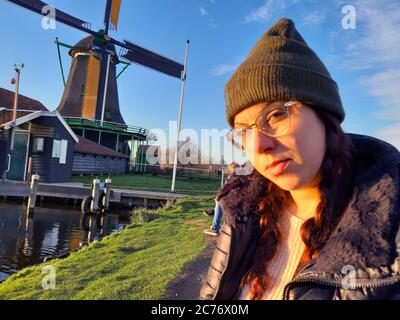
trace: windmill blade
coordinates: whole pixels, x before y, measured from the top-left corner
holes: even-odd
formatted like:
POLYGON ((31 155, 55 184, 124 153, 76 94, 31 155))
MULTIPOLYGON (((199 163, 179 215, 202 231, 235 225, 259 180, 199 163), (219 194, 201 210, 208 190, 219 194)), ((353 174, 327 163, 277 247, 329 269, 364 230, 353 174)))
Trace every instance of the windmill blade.
MULTIPOLYGON (((90 23, 84 21, 70 15, 60 10, 55 9, 55 15, 54 19, 59 22, 70 26, 75 28, 93 35, 98 34, 90 29, 90 23)), ((48 16, 47 10, 42 11, 44 7, 48 6, 48 4, 42 1, 38 0, 6 0, 8 1, 25 8, 29 10, 44 16, 48 16)))
POLYGON ((118 26, 119 15, 120 11, 121 4, 121 0, 112 0, 112 2, 110 14, 110 24, 114 30, 117 30, 118 26))
POLYGON ((159 54, 139 46, 129 41, 125 40, 123 45, 119 44, 119 45, 128 50, 121 56, 124 58, 132 62, 152 69, 179 79, 182 79, 183 75, 182 75, 184 68, 183 64, 181 64, 171 59, 165 57, 159 54))

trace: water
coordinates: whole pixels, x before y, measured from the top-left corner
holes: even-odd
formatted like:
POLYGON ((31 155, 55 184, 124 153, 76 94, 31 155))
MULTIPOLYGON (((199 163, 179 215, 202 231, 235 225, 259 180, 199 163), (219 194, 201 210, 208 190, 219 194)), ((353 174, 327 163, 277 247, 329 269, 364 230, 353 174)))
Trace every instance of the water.
POLYGON ((36 207, 33 216, 29 216, 24 212, 25 210, 22 205, 10 203, 0 203, 0 282, 4 280, 11 275, 26 267, 42 262, 45 257, 55 258, 68 253, 79 248, 84 245, 97 240, 106 235, 122 229, 131 222, 127 214, 116 214, 108 213, 103 216, 82 216, 80 211, 71 209, 36 207))

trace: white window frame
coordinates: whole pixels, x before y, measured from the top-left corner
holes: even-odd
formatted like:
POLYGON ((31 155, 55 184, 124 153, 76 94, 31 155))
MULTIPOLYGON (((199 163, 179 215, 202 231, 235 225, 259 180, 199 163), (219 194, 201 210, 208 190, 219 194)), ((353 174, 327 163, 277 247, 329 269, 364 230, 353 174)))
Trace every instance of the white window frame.
POLYGON ((53 140, 52 157, 55 158, 60 158, 61 148, 61 140, 55 139, 53 140))
POLYGON ((44 152, 44 148, 45 138, 43 137, 34 137, 33 142, 33 152, 42 153, 44 152))
POLYGON ((61 140, 60 155, 59 163, 62 164, 66 164, 67 155, 68 149, 68 140, 61 140))

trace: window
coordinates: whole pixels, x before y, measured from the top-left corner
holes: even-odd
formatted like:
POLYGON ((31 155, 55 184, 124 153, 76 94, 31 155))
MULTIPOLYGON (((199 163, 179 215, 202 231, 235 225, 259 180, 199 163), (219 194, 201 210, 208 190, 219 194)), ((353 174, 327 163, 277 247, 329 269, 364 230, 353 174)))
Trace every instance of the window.
POLYGON ((42 137, 35 137, 33 143, 33 152, 43 152, 44 150, 44 138, 42 137))
POLYGON ((53 146, 52 157, 55 158, 59 158, 59 163, 62 164, 66 164, 67 153, 68 147, 68 140, 58 140, 54 139, 53 142, 53 146))
POLYGON ((54 139, 53 142, 52 157, 55 158, 60 158, 61 144, 61 140, 58 140, 54 139))
POLYGON ((60 157, 59 163, 62 164, 66 164, 66 160, 68 147, 68 141, 66 140, 61 140, 61 144, 60 157))
POLYGON ((85 96, 86 90, 86 85, 81 85, 81 96, 85 96))

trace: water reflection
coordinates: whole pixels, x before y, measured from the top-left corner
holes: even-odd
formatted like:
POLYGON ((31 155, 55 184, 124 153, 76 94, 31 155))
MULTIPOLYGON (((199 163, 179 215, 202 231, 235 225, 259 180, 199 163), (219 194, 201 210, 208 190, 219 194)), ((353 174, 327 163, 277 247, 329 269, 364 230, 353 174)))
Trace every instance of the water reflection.
POLYGON ((79 211, 69 209, 36 207, 34 215, 30 215, 26 213, 25 209, 22 205, 6 203, 0 203, 0 282, 10 275, 27 266, 33 265, 42 262, 45 257, 56 257, 67 254, 69 252, 78 249, 82 246, 97 240, 106 235, 124 228, 124 226, 130 223, 130 219, 126 216, 117 214, 108 213, 104 215, 82 216, 79 211))
POLYGON ((110 232, 109 228, 110 222, 109 224, 110 214, 100 214, 98 215, 81 215, 80 222, 80 229, 82 232, 82 241, 80 242, 80 246, 86 245, 94 241, 95 241, 111 232, 118 231, 123 229, 124 225, 117 226, 112 230, 110 232))

